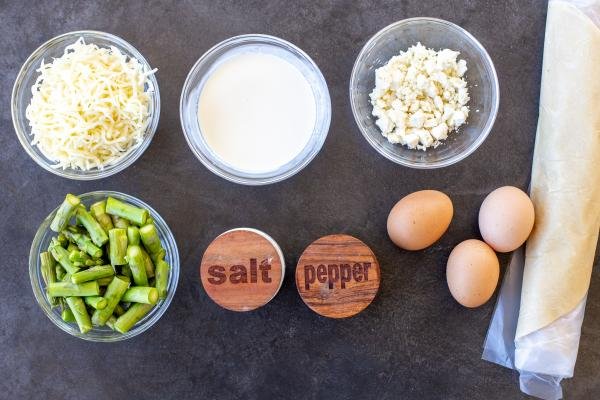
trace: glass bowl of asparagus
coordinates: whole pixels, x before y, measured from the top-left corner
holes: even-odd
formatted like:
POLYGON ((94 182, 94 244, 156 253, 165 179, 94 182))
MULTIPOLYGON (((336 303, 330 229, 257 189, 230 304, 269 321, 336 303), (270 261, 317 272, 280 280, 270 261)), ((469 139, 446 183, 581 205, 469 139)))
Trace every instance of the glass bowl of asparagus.
POLYGON ((179 278, 179 254, 173 235, 163 218, 146 203, 130 195, 111 191, 96 191, 77 196, 68 193, 64 200, 42 223, 35 236, 31 247, 29 261, 29 272, 34 295, 41 308, 54 324, 67 333, 85 340, 100 342, 113 342, 131 338, 145 331, 157 322, 167 309, 173 298, 179 278))

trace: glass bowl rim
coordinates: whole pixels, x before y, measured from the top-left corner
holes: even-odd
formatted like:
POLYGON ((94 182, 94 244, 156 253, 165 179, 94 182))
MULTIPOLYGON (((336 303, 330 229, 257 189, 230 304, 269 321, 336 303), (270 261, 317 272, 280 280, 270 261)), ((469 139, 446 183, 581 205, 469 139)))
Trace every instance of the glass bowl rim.
POLYGON ((53 168, 51 164, 34 151, 29 139, 31 134, 22 130, 18 122, 21 118, 18 111, 19 107, 16 103, 17 95, 20 91, 31 89, 23 87, 23 80, 27 72, 36 67, 42 53, 68 37, 75 38, 84 35, 96 38, 101 38, 121 47, 136 58, 146 69, 151 70, 151 66, 142 54, 131 44, 120 37, 110 33, 94 30, 78 30, 64 33, 49 39, 34 50, 21 66, 14 82, 11 95, 11 115, 14 129, 19 141, 26 152, 37 164, 47 171, 64 178, 85 181, 106 178, 122 171, 134 163, 145 151, 149 146, 157 130, 159 121, 161 104, 159 87, 155 74, 151 74, 148 78, 151 82, 154 89, 152 96, 152 113, 149 117, 149 123, 145 130, 144 138, 139 147, 132 151, 117 163, 100 170, 96 168, 87 171, 72 169, 53 168))
POLYGON ((59 328, 70 335, 87 341, 108 343, 121 341, 135 337, 149 329, 162 317, 169 307, 173 299, 179 282, 180 266, 180 260, 178 248, 173 233, 165 221, 158 212, 145 202, 134 196, 117 191, 105 190, 100 190, 79 194, 78 197, 113 196, 118 199, 131 202, 133 204, 146 208, 155 221, 167 234, 165 240, 168 244, 174 260, 173 265, 170 265, 172 270, 172 288, 153 315, 140 325, 135 325, 129 332, 113 337, 92 337, 87 334, 83 334, 78 331, 74 332, 67 328, 73 325, 65 322, 48 306, 41 280, 38 279, 38 263, 41 238, 48 230, 51 217, 55 214, 59 206, 53 209, 44 219, 36 231, 30 248, 28 265, 31 286, 37 303, 47 317, 59 328))
POLYGON ((228 38, 214 45, 201 55, 191 68, 186 78, 181 92, 179 109, 181 126, 188 146, 199 161, 212 173, 231 182, 244 185, 255 186, 266 185, 282 181, 300 172, 316 157, 322 148, 328 135, 331 122, 332 107, 328 85, 320 69, 314 60, 300 48, 287 40, 275 36, 264 34, 243 34, 228 38), (212 163, 212 156, 195 147, 191 138, 193 134, 202 135, 200 131, 188 132, 185 121, 189 121, 184 112, 185 107, 184 98, 188 96, 192 89, 192 80, 198 76, 200 67, 204 64, 215 62, 218 58, 214 58, 216 52, 229 46, 233 48, 252 40, 268 44, 274 44, 286 51, 296 52, 315 74, 323 91, 325 108, 322 110, 324 117, 321 125, 316 125, 308 144, 313 143, 314 147, 301 162, 286 171, 274 175, 255 177, 249 177, 235 174, 220 168, 212 163))
POLYGON ((488 137, 493 127, 499 110, 500 96, 499 82, 496 69, 492 60, 484 46, 467 30, 456 24, 442 19, 429 17, 413 17, 391 23, 374 34, 361 49, 354 63, 349 84, 349 94, 352 113, 362 135, 377 152, 389 160, 397 164, 416 169, 434 169, 446 167, 457 163, 472 154, 488 137), (493 103, 485 125, 475 140, 465 149, 442 161, 417 163, 398 156, 379 145, 368 133, 366 127, 360 122, 359 113, 355 105, 355 95, 353 89, 356 83, 359 68, 368 49, 375 43, 395 28, 414 22, 422 22, 447 26, 473 44, 478 51, 485 66, 489 70, 492 79, 490 83, 493 103))

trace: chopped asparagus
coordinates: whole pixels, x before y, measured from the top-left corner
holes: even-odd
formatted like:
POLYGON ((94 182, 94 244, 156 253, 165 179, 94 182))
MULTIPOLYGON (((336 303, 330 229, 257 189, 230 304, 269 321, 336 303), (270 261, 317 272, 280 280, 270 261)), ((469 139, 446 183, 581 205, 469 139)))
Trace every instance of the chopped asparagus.
POLYGON ((126 229, 120 228, 115 228, 109 231, 110 254, 110 262, 113 266, 118 265, 122 265, 127 263, 126 259, 127 247, 128 244, 127 239, 126 229))
POLYGON ((85 265, 88 261, 92 260, 90 256, 87 253, 80 250, 76 246, 76 249, 74 250, 69 251, 69 260, 73 263, 78 263, 81 265, 85 265))
MULTIPOLYGON (((43 280, 45 284, 52 283, 57 281, 56 272, 56 262, 52 255, 48 252, 43 252, 39 254, 40 259, 41 271, 43 280)), ((48 300, 52 306, 58 306, 58 299, 52 296, 48 296, 48 300)))
POLYGON ((39 254, 42 277, 45 284, 51 283, 56 281, 56 272, 55 268, 56 264, 56 261, 52 255, 48 252, 43 252, 39 254))
POLYGON ((155 285, 158 291, 160 299, 165 299, 167 294, 168 279, 170 267, 168 263, 161 259, 156 265, 155 273, 156 277, 155 285))
POLYGON ((101 246, 105 244, 108 240, 107 234, 97 220, 86 210, 84 206, 80 205, 77 209, 76 213, 77 221, 82 224, 89 234, 92 241, 96 246, 101 246))
POLYGON ((77 323, 79 327, 81 333, 85 333, 89 332, 92 328, 91 321, 85 305, 83 301, 80 297, 67 297, 66 300, 69 307, 74 316, 77 323))
POLYGON ((121 266, 121 274, 125 276, 129 279, 131 280, 132 276, 132 273, 129 265, 128 264, 124 264, 126 265, 121 266))
POLYGON ((139 229, 140 233, 141 240, 144 246, 155 263, 157 259, 164 257, 164 250, 161 244, 157 229, 154 225, 144 225, 139 229), (162 253, 162 257, 160 256, 162 253))
POLYGON ((108 301, 106 307, 101 310, 97 310, 93 313, 92 318, 94 325, 103 326, 111 315, 129 286, 129 282, 124 281, 117 277, 115 277, 108 286, 103 297, 108 301))
POLYGON ((131 278, 127 276, 123 275, 117 275, 118 278, 128 283, 131 283, 131 278))
POLYGON ((75 284, 69 281, 70 282, 59 282, 49 283, 47 287, 47 291, 50 296, 57 297, 63 297, 78 296, 82 297, 87 296, 95 296, 99 295, 99 286, 96 281, 81 283, 83 284, 75 284))
POLYGON ((115 322, 116 324, 117 318, 113 315, 112 314, 106 322, 106 325, 111 329, 114 331, 115 329, 115 324, 114 326, 115 322))
POLYGON ((64 247, 68 246, 69 242, 67 238, 61 233, 59 233, 56 237, 52 238, 61 246, 64 247))
POLYGON ((85 270, 72 274, 71 279, 72 283, 79 284, 85 282, 91 281, 112 276, 115 274, 114 268, 110 265, 104 265, 102 266, 95 266, 85 270))
POLYGON ((154 268, 154 264, 151 258, 147 252, 142 248, 142 254, 144 259, 144 263, 147 277, 150 278, 155 276, 154 268))
POLYGON ((115 215, 111 215, 111 219, 114 226, 114 228, 119 228, 126 229, 130 224, 128 220, 124 218, 119 217, 115 215))
POLYGON ((61 313, 61 316, 62 320, 69 323, 76 322, 76 320, 72 312, 69 308, 64 308, 61 313))
POLYGON ((61 307, 61 317, 67 322, 77 322, 80 331, 85 333, 92 329, 92 325, 107 325, 112 329, 123 333, 129 330, 148 313, 160 299, 166 297, 170 266, 163 260, 167 253, 162 246, 155 222, 147 210, 139 208, 113 198, 94 203, 88 211, 77 197, 68 194, 53 221, 60 232, 52 238, 47 252, 40 253, 40 272, 45 283, 48 299, 53 305, 61 307))
POLYGON ((96 220, 101 226, 107 235, 109 230, 114 228, 114 226, 111 217, 105 212, 106 201, 104 200, 95 203, 91 205, 90 210, 92 214, 96 220))
POLYGON ((99 279, 97 281, 100 287, 101 286, 108 286, 112 280, 113 277, 111 276, 112 277, 107 277, 99 279))
POLYGON ((72 194, 67 194, 63 202, 59 207, 50 225, 50 229, 55 232, 59 232, 63 230, 68 225, 69 221, 75 212, 77 207, 80 203, 80 199, 72 194))
POLYGON ((140 243, 140 235, 138 227, 132 225, 128 227, 127 228, 127 232, 128 244, 131 245, 139 245, 140 243))
POLYGON ((140 286, 148 286, 148 283, 144 261, 140 246, 133 245, 128 247, 127 252, 127 261, 132 274, 135 285, 140 286))
POLYGON ((57 244, 48 249, 56 261, 69 273, 75 273, 79 271, 79 268, 73 265, 69 258, 69 252, 64 248, 57 244))
POLYGON ((88 305, 96 309, 100 310, 105 308, 107 304, 107 300, 105 299, 101 296, 87 296, 89 297, 84 297, 84 302, 88 305))
POLYGON ((128 220, 138 225, 144 225, 148 216, 147 210, 140 208, 118 200, 111 197, 108 197, 106 201, 106 212, 109 214, 115 215, 128 220))
POLYGON ((151 287, 133 286, 128 289, 123 296, 124 297, 120 300, 124 302, 142 303, 154 305, 158 300, 159 295, 157 288, 151 287))
POLYGON ((59 265, 56 265, 55 269, 56 275, 56 277, 58 281, 62 281, 66 273, 63 267, 59 265))
POLYGON ((114 312, 115 315, 120 316, 124 314, 125 313, 125 309, 123 308, 121 304, 117 304, 115 307, 114 312))
POLYGON ((149 304, 135 303, 122 315, 118 318, 114 325, 116 330, 121 333, 126 333, 139 321, 147 314, 151 311, 154 306, 149 304))
POLYGON ((87 234, 79 232, 75 232, 67 229, 62 232, 67 238, 75 243, 79 249, 85 252, 91 256, 97 258, 102 256, 102 249, 94 244, 91 239, 87 234))

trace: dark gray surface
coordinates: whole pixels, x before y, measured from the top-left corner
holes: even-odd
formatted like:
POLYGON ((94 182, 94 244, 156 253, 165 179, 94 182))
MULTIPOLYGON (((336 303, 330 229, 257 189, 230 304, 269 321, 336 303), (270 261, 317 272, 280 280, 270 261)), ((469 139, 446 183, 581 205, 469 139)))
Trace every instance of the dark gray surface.
MULTIPOLYGON (((151 398, 260 399, 283 398, 316 399, 463 399, 521 399, 515 373, 479 359, 494 301, 476 310, 465 310, 452 299, 445 284, 445 262, 453 245, 466 238, 477 237, 476 215, 486 193, 501 185, 527 186, 536 124, 546 4, 541 1, 356 1, 315 1, 297 5, 283 0, 268 2, 105 2, 93 3, 0 1, 1 136, 0 141, 0 249, 4 274, 0 282, 0 398, 151 398), (81 193, 99 189, 119 190, 140 197, 161 212, 176 236, 182 260, 179 288, 169 310, 153 328, 136 339, 116 344, 93 344, 65 335, 46 318, 34 300, 27 272, 28 249, 37 226, 67 192, 81 193), (219 41, 241 33, 267 33, 285 38, 305 50, 319 65, 329 85, 333 106, 332 126, 322 152, 304 171, 283 183, 257 188, 238 186, 214 176, 195 159, 182 136, 178 114, 179 94, 187 73, 200 54, 219 41), (360 135, 349 108, 347 85, 354 58, 371 35, 391 22, 413 16, 435 16, 458 23, 477 37, 488 50, 497 67, 501 89, 501 107, 493 132, 480 149, 457 165, 440 170, 420 171, 397 166, 377 154, 360 135), (163 101, 160 127, 150 147, 138 161, 121 174, 99 181, 83 183, 61 179, 42 170, 22 150, 11 125, 9 99, 16 73, 28 55, 43 42, 56 35, 76 29, 97 29, 117 34, 135 45, 156 68, 163 101), (325 234, 347 232, 371 245, 382 265, 382 286, 379 295, 370 307, 354 318, 340 321, 321 318, 309 310, 297 295, 292 272, 286 277, 282 290, 272 302, 256 312, 237 314, 220 309, 208 299, 199 283, 197 267, 204 249, 218 233, 239 226, 257 227, 272 235, 281 245, 291 272, 299 255, 310 242, 325 234), (434 247, 414 254, 399 250, 386 238, 385 223, 389 209, 402 195, 424 188, 441 189, 453 198, 456 213, 449 232, 434 247)), ((588 399, 600 397, 600 291, 600 276, 596 268, 592 280, 575 378, 565 384, 567 399, 588 399)))

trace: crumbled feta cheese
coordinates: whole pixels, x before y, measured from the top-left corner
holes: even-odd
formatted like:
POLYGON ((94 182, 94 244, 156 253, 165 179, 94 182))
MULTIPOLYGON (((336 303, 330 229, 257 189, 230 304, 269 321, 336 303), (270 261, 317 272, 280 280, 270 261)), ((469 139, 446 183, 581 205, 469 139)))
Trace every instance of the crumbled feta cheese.
POLYGON ((466 60, 458 59, 459 52, 448 49, 437 51, 429 49, 419 43, 389 59, 387 64, 377 69, 375 73, 376 85, 370 95, 371 103, 373 107, 372 115, 376 118, 376 124, 389 142, 402 144, 412 149, 426 150, 430 146, 436 147, 451 133, 466 122, 469 112, 468 103, 470 99, 466 81, 463 77, 467 70, 466 60))

